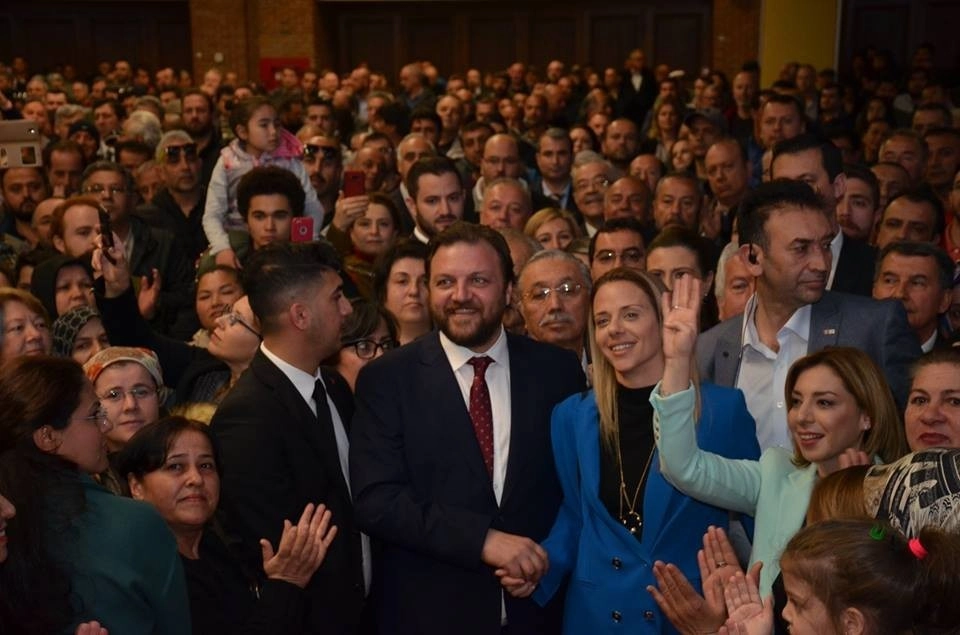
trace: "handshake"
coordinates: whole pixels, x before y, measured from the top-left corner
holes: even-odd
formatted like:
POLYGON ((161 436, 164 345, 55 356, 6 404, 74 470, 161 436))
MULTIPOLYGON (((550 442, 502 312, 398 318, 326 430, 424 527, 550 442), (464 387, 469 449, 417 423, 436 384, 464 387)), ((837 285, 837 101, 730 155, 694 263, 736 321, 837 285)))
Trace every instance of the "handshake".
POLYGON ((514 597, 523 598, 530 596, 534 591, 539 581, 549 568, 548 556, 545 550, 533 540, 525 537, 489 529, 483 547, 481 557, 484 563, 493 567, 504 589, 514 597))

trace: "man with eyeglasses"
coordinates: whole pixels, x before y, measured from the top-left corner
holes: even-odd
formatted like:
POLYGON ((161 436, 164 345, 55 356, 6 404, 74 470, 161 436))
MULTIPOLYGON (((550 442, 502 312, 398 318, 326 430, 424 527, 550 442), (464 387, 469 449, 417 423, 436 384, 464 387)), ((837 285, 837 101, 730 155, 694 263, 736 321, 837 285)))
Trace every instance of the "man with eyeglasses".
POLYGON ((151 301, 144 301, 140 308, 145 316, 161 333, 188 340, 199 326, 193 308, 193 270, 174 234, 162 229, 153 228, 138 216, 131 214, 134 197, 132 177, 123 168, 112 162, 100 161, 89 165, 81 179, 81 193, 94 198, 109 215, 113 234, 118 238, 127 258, 134 280, 138 281, 142 296, 146 290, 152 295, 151 301))
POLYGON ((520 301, 520 311, 524 319, 528 336, 535 340, 552 344, 572 351, 578 357, 586 373, 587 361, 585 337, 590 306, 589 299, 592 283, 589 270, 583 262, 571 254, 558 250, 547 250, 535 254, 521 270, 515 292, 520 301))
POLYGON ((206 191, 201 179, 202 162, 199 157, 197 145, 185 131, 176 130, 165 133, 156 150, 156 162, 160 166, 165 187, 149 202, 139 206, 133 212, 153 227, 171 232, 178 238, 189 261, 194 262, 207 246, 206 234, 201 230, 206 191))
POLYGON ((591 275, 594 281, 608 271, 618 267, 625 267, 644 272, 646 265, 646 250, 644 236, 644 227, 635 218, 617 218, 609 221, 591 239, 589 249, 589 257, 591 265, 591 275))
POLYGON ((572 172, 573 196, 577 208, 582 216, 585 230, 588 236, 593 237, 604 223, 604 196, 608 186, 620 175, 615 167, 600 155, 589 151, 582 151, 575 159, 572 172))

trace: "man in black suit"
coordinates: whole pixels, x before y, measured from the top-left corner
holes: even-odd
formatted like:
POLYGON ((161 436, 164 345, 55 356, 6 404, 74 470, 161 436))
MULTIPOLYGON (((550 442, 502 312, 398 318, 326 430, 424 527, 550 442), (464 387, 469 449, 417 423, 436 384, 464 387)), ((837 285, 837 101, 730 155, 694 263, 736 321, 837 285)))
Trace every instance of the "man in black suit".
POLYGON ((651 71, 645 67, 645 55, 643 49, 637 48, 630 52, 626 61, 616 105, 616 111, 619 117, 624 117, 633 121, 638 128, 642 126, 648 110, 652 107, 658 91, 654 77, 651 71))
POLYGON ((838 148, 828 141, 808 133, 804 133, 792 138, 780 141, 774 146, 770 173, 774 179, 783 178, 802 181, 810 185, 821 198, 830 212, 830 219, 835 236, 831 242, 832 266, 827 282, 827 289, 869 297, 872 293, 872 283, 877 254, 876 248, 847 236, 842 232, 836 216, 837 202, 843 198, 846 185, 846 177, 843 171, 841 154, 838 148))
POLYGON ((540 609, 528 599, 517 599, 504 592, 498 575, 536 582, 547 567, 547 556, 537 544, 550 530, 561 499, 548 432, 553 405, 585 387, 578 360, 571 352, 506 333, 500 323, 511 293, 513 273, 509 250, 503 238, 490 228, 459 222, 431 239, 427 264, 431 315, 440 329, 367 365, 357 381, 357 410, 351 433, 351 477, 359 526, 383 545, 377 568, 377 618, 382 633, 498 634, 506 624, 511 634, 557 632, 559 606, 540 609))
POLYGON ((287 243, 270 245, 253 253, 243 272, 251 308, 261 324, 263 342, 248 369, 220 405, 210 425, 220 445, 224 469, 221 504, 228 532, 237 536, 252 571, 261 568, 259 539, 264 538, 277 545, 285 520, 297 518, 307 503, 323 503, 331 510, 338 532, 321 567, 314 575, 306 589, 309 599, 308 632, 358 633, 371 574, 368 542, 355 525, 348 480, 348 430, 353 410, 352 397, 345 381, 335 372, 320 368, 320 362, 340 349, 340 324, 352 309, 343 295, 337 254, 327 243, 287 243))
POLYGON ((566 130, 558 128, 549 128, 538 138, 536 158, 538 177, 530 186, 530 192, 533 204, 533 212, 545 208, 558 208, 570 211, 577 215, 578 211, 573 197, 571 171, 573 162, 572 143, 566 130))

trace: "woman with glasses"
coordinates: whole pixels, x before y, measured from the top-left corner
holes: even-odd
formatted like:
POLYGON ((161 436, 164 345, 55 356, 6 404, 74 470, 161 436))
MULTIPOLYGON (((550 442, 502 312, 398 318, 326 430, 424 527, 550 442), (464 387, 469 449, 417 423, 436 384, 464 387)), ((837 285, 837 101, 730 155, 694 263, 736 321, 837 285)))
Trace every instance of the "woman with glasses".
POLYGON ((0 632, 70 633, 79 623, 96 618, 112 633, 144 633, 178 635, 189 631, 189 611, 182 567, 178 558, 174 538, 154 509, 107 492, 91 478, 108 467, 106 433, 112 426, 82 368, 73 360, 43 356, 12 359, 0 372, 0 490, 17 503, 17 515, 7 520, 8 559, 0 569, 0 632))
POLYGON ((393 317, 383 308, 371 301, 363 298, 357 298, 351 301, 353 312, 345 318, 341 333, 341 349, 333 358, 324 361, 324 365, 334 366, 354 391, 356 379, 362 367, 387 351, 397 346, 397 330, 393 317))
MULTIPOLYGON (((661 473, 653 429, 653 410, 648 398, 664 371, 661 300, 664 289, 658 278, 621 266, 597 278, 591 297, 592 317, 588 324, 593 366, 593 391, 572 396, 555 408, 552 419, 552 444, 564 498, 558 517, 543 546, 550 555, 550 569, 537 585, 534 599, 544 605, 567 584, 563 633, 669 633, 669 625, 653 599, 642 590, 654 582, 653 565, 657 560, 675 561, 684 573, 699 584, 700 572, 695 555, 708 525, 727 527, 730 513, 723 509, 695 501, 671 487, 661 473)), ((753 422, 739 391, 704 384, 697 387, 700 419, 697 432, 700 443, 729 458, 756 458, 759 454, 753 422)), ((535 587, 522 581, 503 578, 502 583, 515 595, 530 595, 535 587)))

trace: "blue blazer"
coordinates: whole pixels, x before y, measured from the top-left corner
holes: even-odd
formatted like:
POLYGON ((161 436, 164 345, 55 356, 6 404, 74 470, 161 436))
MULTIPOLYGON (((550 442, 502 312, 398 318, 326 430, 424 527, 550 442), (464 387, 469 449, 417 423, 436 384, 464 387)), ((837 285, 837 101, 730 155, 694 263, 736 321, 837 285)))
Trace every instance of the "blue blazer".
MULTIPOLYGON (((542 543, 550 557, 550 568, 533 597, 542 604, 550 599, 569 575, 563 631, 572 634, 675 632, 644 587, 655 583, 651 567, 657 559, 676 564, 698 589, 700 578, 696 555, 708 525, 727 527, 730 514, 726 510, 696 501, 673 488, 661 475, 658 456, 653 458, 644 492, 642 541, 638 541, 617 519, 613 518, 599 498, 600 474, 600 437, 597 407, 593 391, 570 397, 555 408, 552 419, 552 444, 564 502, 548 538, 542 543)), ((701 386, 701 419, 697 430, 698 444, 729 458, 757 459, 759 453, 754 424, 740 391, 706 384, 701 386)))

